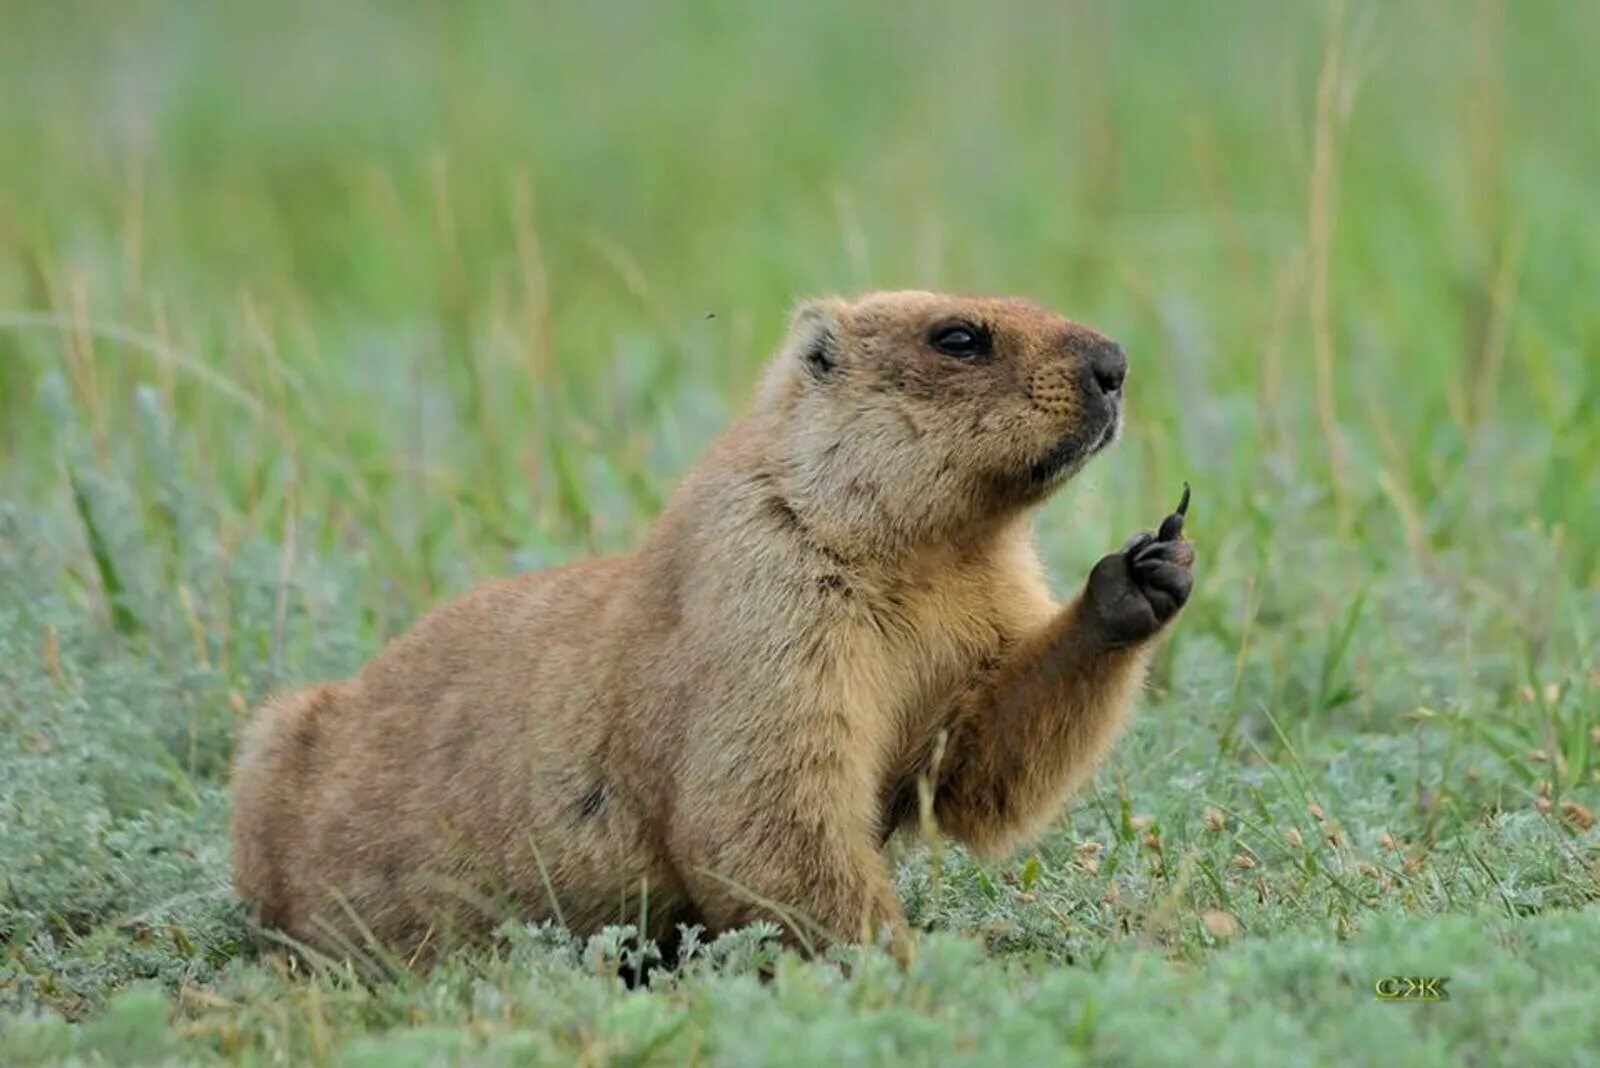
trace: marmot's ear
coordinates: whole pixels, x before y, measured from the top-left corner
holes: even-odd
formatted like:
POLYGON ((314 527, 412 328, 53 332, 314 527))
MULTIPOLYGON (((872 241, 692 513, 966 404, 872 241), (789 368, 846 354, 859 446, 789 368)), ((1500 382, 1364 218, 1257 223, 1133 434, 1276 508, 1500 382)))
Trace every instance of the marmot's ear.
POLYGON ((836 369, 840 359, 839 324, 836 312, 829 303, 821 301, 806 301, 798 307, 792 319, 786 348, 799 360, 802 368, 812 379, 820 381, 830 376, 836 369))

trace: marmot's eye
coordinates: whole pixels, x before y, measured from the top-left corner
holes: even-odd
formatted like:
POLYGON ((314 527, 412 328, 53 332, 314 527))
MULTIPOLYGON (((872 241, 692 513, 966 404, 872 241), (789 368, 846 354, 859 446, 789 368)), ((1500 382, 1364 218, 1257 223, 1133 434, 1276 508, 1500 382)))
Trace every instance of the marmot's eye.
POLYGON ((981 326, 969 323, 954 323, 935 328, 929 339, 931 346, 942 353, 963 358, 987 355, 992 351, 992 340, 988 330, 981 326))

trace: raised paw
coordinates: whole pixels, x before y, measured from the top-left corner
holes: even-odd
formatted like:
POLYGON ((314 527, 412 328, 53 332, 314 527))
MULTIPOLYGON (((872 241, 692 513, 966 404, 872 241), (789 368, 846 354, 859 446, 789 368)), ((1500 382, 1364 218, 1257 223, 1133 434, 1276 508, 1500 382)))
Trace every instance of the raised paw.
POLYGON ((1189 496, 1187 484, 1179 508, 1165 519, 1157 532, 1144 532, 1129 540, 1120 550, 1100 560, 1090 574, 1084 602, 1090 621, 1108 645, 1123 646, 1143 641, 1160 631, 1183 607, 1193 586, 1194 545, 1181 537, 1189 496))

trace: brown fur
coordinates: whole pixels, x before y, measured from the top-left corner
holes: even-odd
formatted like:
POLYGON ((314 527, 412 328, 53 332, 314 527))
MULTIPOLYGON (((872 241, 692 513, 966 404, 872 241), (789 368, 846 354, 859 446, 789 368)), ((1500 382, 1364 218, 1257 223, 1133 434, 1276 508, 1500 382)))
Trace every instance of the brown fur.
POLYGON ((480 929, 497 914, 561 919, 579 934, 635 916, 646 885, 652 935, 689 920, 717 932, 761 917, 850 938, 902 923, 883 843, 918 817, 917 779, 927 778, 938 825, 989 856, 1048 821, 1111 745, 1141 680, 1148 641, 1108 642, 1085 615, 1082 598, 1060 608, 1049 597, 1028 533, 1027 511, 1114 436, 1121 403, 1094 389, 1088 365, 1115 348, 1096 334, 1024 301, 897 293, 803 305, 752 406, 686 479, 640 550, 485 585, 430 613, 349 681, 314 686, 272 701, 245 733, 236 762, 234 828, 236 887, 270 923, 313 945, 343 949, 371 935, 389 946, 414 947, 442 924, 480 929), (932 349, 929 329, 958 317, 992 329, 994 356, 964 360, 932 349))

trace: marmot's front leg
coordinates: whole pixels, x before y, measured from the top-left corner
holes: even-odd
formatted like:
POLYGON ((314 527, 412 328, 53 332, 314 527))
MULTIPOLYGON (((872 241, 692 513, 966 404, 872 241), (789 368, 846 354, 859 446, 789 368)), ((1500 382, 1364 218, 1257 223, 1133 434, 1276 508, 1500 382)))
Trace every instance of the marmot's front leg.
POLYGON ((991 679, 964 697, 937 773, 933 812, 942 828, 982 852, 995 854, 1051 817, 1068 791, 1089 774, 1111 744, 1142 680, 1147 653, 1154 639, 1186 603, 1192 584, 1193 545, 1181 539, 1182 513, 1189 497, 1186 487, 1183 506, 1154 533, 1141 534, 1095 566, 1083 592, 1041 632, 1022 642, 991 679))

